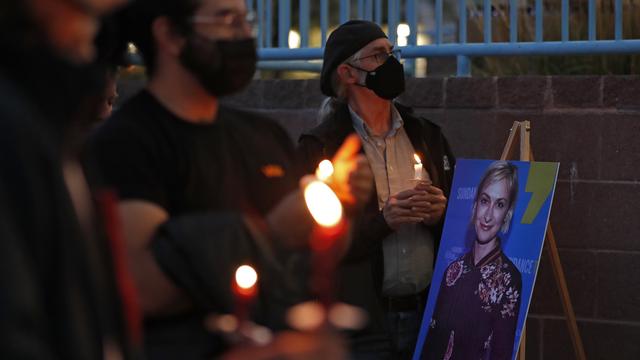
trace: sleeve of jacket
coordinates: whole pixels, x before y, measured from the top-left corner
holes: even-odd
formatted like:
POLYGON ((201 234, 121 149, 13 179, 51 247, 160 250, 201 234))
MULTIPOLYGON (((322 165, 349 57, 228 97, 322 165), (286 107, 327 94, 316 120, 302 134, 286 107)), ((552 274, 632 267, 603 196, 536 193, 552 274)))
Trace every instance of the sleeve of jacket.
POLYGON ((0 358, 5 359, 21 358, 26 359, 48 359, 54 357, 54 352, 50 345, 52 340, 46 330, 51 325, 46 315, 45 297, 38 288, 41 281, 36 275, 37 271, 25 248, 26 243, 24 239, 20 239, 10 226, 6 212, 0 209, 0 268, 5 275, 0 280, 0 331, 3 335, 0 341, 0 358))
MULTIPOLYGON (((442 156, 442 168, 442 179, 441 183, 443 192, 448 201, 451 195, 456 159, 450 146, 448 141, 440 129, 438 127, 438 132, 436 138, 437 144, 431 144, 431 146, 437 146, 442 156)), ((434 235, 436 239, 436 243, 435 250, 437 254, 441 237, 443 232, 445 216, 444 215, 438 223, 427 227, 434 235)))
POLYGON ((372 255, 376 252, 380 251, 383 239, 387 237, 393 230, 389 227, 381 211, 377 209, 377 201, 375 207, 367 205, 367 207, 362 214, 355 219, 353 228, 352 239, 352 244, 348 252, 343 259, 343 262, 359 261, 364 258, 372 255))
POLYGON ((445 136, 441 133, 443 147, 443 151, 448 163, 445 163, 444 168, 445 166, 445 182, 447 185, 448 190, 445 195, 449 198, 453 180, 455 170, 456 160, 455 156, 450 146, 448 141, 445 136), (448 164, 448 169, 446 168, 448 164))
POLYGON ((45 296, 47 289, 51 289, 51 284, 43 274, 60 274, 53 271, 50 248, 42 244, 55 244, 55 236, 47 233, 52 228, 41 224, 51 224, 56 218, 54 211, 60 211, 49 201, 54 190, 49 186, 53 181, 55 168, 49 160, 48 148, 42 146, 31 116, 30 104, 22 101, 11 88, 5 89, 0 76, 0 174, 0 270, 3 274, 0 281, 0 359, 49 359, 55 357, 54 338, 50 332, 57 327, 47 310, 47 304, 51 305, 52 300, 45 296))
POLYGON ((510 272, 512 281, 507 288, 499 303, 501 305, 498 310, 494 315, 492 326, 491 353, 491 359, 502 360, 512 359, 513 356, 514 344, 522 295, 522 284, 521 275, 516 268, 510 268, 510 272))
POLYGON ((188 215, 174 218, 161 225, 153 240, 152 247, 153 254, 163 271, 180 287, 188 294, 197 308, 206 312, 229 313, 234 311, 234 296, 231 290, 234 273, 239 265, 248 264, 254 267, 259 275, 259 296, 256 313, 268 313, 269 319, 256 319, 269 325, 276 323, 278 327, 287 307, 303 299, 304 291, 300 286, 299 276, 304 276, 304 272, 294 271, 288 266, 265 253, 264 246, 257 239, 253 239, 243 216, 239 214, 218 212, 188 215), (268 312, 258 310, 266 310, 265 306, 269 306, 268 312))
POLYGON ((303 170, 303 174, 310 174, 314 173, 316 166, 325 156, 324 146, 320 140, 313 136, 304 134, 300 136, 298 146, 296 152, 297 154, 298 168, 303 170))

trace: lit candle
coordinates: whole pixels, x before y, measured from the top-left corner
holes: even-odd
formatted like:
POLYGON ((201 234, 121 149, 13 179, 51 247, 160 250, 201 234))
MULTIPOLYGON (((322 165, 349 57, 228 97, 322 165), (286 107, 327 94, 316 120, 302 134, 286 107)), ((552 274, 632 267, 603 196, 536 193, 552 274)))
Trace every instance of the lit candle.
POLYGON ((233 288, 236 300, 236 315, 238 322, 238 326, 242 328, 242 324, 249 318, 249 309, 257 294, 257 284, 258 276, 256 271, 250 265, 243 265, 238 267, 235 273, 235 279, 233 288))
POLYGON ((423 165, 422 165, 420 157, 416 154, 414 154, 414 158, 416 162, 416 164, 414 164, 414 178, 418 180, 422 179, 422 173, 423 165))
POLYGON ((320 225, 324 227, 332 227, 338 224, 341 220, 343 211, 341 203, 337 196, 329 186, 321 181, 316 180, 309 183, 304 190, 304 196, 307 207, 315 221, 320 225))
POLYGON ((318 167, 316 171, 316 176, 320 181, 327 182, 328 179, 333 175, 334 169, 332 164, 331 161, 325 159, 319 163, 318 167))
POLYGON ((341 242, 348 227, 343 215, 342 203, 332 188, 325 183, 333 173, 333 167, 330 161, 326 160, 320 163, 316 172, 316 179, 306 184, 303 192, 306 205, 317 225, 312 232, 310 244, 314 254, 313 259, 313 265, 312 284, 322 304, 328 308, 333 301, 333 297, 336 267, 341 255, 341 242))

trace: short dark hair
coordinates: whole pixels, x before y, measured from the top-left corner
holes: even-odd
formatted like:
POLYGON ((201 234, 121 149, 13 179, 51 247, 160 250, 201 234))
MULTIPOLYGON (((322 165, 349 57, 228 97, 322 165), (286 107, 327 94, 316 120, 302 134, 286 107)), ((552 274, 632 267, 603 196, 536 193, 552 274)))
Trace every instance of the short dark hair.
POLYGON ((181 34, 188 35, 193 30, 189 20, 201 4, 201 0, 138 0, 123 12, 124 14, 129 41, 133 42, 142 54, 149 76, 155 72, 157 51, 155 42, 152 32, 152 25, 155 20, 160 17, 167 17, 173 26, 175 31, 181 34))

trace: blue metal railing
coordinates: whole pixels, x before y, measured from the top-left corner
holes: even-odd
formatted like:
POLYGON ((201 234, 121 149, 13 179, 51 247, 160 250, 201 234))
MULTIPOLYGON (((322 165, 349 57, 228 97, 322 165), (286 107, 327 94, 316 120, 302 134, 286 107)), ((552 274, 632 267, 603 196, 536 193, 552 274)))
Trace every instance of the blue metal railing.
POLYGON ((570 40, 570 0, 560 0, 560 41, 549 41, 544 39, 544 0, 535 0, 535 33, 533 41, 520 41, 518 29, 520 0, 333 0, 247 0, 248 7, 257 12, 258 24, 258 51, 261 68, 303 69, 319 71, 320 62, 308 62, 321 59, 324 45, 331 28, 350 19, 359 18, 373 20, 386 29, 391 42, 395 43, 398 35, 396 30, 400 22, 409 26, 409 34, 406 38, 406 45, 401 47, 404 60, 427 57, 455 56, 457 60, 457 75, 470 76, 470 58, 478 56, 512 56, 640 53, 640 39, 623 39, 623 0, 614 0, 614 39, 598 39, 596 0, 587 0, 587 40, 570 40), (509 8, 509 29, 508 42, 494 42, 492 36, 493 6, 507 4, 509 8), (483 19, 481 27, 484 33, 481 42, 469 42, 467 38, 468 8, 470 4, 481 6, 483 19), (446 33, 443 9, 445 5, 456 8, 457 40, 444 42, 446 33), (427 7, 434 13, 430 24, 420 23, 418 19, 427 7), (295 29, 299 35, 299 47, 289 48, 289 32, 295 29), (418 45, 418 35, 427 32, 431 40, 431 44, 418 45), (297 5, 298 13, 297 26, 292 27, 292 5, 297 5), (338 23, 330 23, 330 15, 337 12, 338 23), (277 47, 273 47, 273 29, 277 29, 277 47), (277 11, 277 24, 274 24, 274 5, 277 11), (318 41, 312 41, 312 34, 318 41), (313 42, 316 47, 310 47, 313 42))

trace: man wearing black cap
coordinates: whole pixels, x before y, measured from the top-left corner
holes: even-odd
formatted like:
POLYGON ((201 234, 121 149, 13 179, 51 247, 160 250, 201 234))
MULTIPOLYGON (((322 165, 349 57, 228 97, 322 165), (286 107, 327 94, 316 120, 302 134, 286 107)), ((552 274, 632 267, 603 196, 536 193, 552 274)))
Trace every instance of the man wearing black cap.
POLYGON ((439 241, 455 161, 448 144, 438 126, 425 119, 414 116, 410 109, 393 102, 404 90, 404 68, 397 58, 399 51, 395 50, 380 27, 373 22, 354 20, 341 25, 330 36, 326 44, 321 80, 321 91, 329 97, 321 110, 322 124, 300 136, 300 151, 306 159, 310 170, 319 158, 331 156, 346 136, 354 132, 360 136, 365 154, 371 164, 375 179, 377 196, 370 201, 363 216, 358 219, 358 230, 349 254, 342 263, 340 293, 342 300, 367 309, 371 316, 370 327, 352 336, 352 350, 357 358, 381 358, 379 350, 385 327, 392 346, 391 357, 395 359, 409 358, 413 352, 439 241), (414 154, 419 156, 425 167, 415 166, 414 154))

